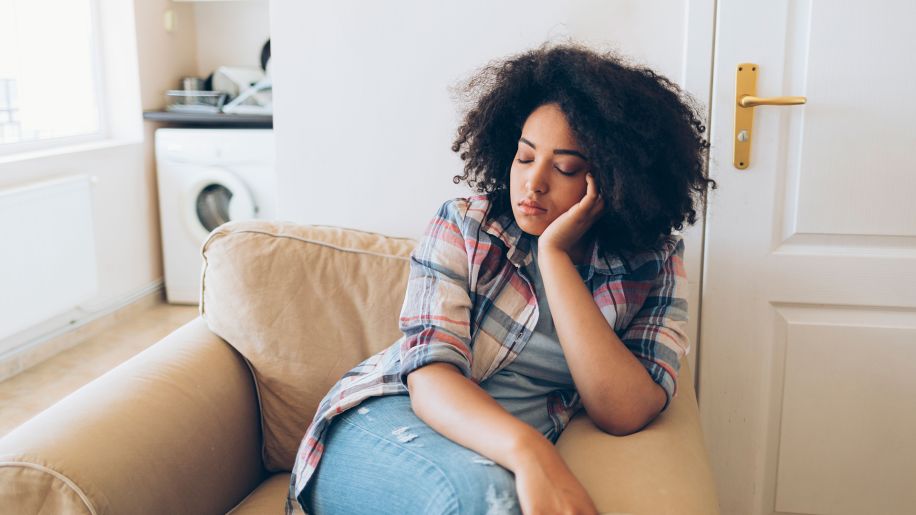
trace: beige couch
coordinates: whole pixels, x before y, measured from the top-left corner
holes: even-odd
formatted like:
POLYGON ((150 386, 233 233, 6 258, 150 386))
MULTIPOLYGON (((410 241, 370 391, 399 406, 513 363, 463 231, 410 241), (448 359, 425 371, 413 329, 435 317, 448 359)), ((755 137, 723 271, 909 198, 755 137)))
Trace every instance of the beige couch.
MULTIPOLYGON (((408 275, 408 257, 415 241, 337 228, 262 221, 229 222, 212 233, 203 248, 201 316, 117 368, 59 402, 0 440, 0 512, 7 514, 217 514, 280 514, 283 510, 290 468, 300 439, 325 391, 348 369, 367 356, 391 344, 398 336, 397 319, 408 275)), ((714 487, 704 447, 690 372, 685 362, 681 369, 680 390, 669 409, 642 432, 622 438, 599 432, 582 410, 572 421, 556 445, 602 511, 650 515, 660 514, 709 515, 718 513, 714 487)))

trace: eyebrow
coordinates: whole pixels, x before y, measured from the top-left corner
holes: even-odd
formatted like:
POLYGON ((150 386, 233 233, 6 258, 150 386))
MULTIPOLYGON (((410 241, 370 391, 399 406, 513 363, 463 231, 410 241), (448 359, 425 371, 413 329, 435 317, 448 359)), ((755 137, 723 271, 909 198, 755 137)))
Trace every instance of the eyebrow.
MULTIPOLYGON (((576 156, 584 160, 584 161, 588 161, 588 158, 580 152, 575 150, 567 149, 555 149, 553 153, 556 155, 571 155, 576 156)), ((531 142, 523 137, 519 140, 532 148, 532 149, 536 149, 536 145, 531 142)))

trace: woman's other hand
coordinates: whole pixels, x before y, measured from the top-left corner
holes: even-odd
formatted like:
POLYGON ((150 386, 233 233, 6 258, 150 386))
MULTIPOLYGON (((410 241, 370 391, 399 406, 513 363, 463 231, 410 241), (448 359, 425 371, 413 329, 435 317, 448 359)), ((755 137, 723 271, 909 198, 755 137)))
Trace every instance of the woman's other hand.
POLYGON ((556 448, 542 435, 538 434, 536 437, 518 441, 517 451, 512 453, 509 468, 515 476, 515 487, 518 498, 519 507, 524 515, 554 515, 558 514, 581 515, 597 515, 598 510, 583 486, 566 465, 556 448))
POLYGON ((585 196, 564 213, 551 222, 538 239, 539 250, 560 250, 569 255, 574 249, 588 230, 600 216, 604 208, 604 202, 598 193, 593 176, 590 172, 586 177, 587 187, 585 196))
POLYGON ((518 500, 523 515, 556 515, 560 514, 577 515, 597 515, 597 508, 586 490, 572 473, 553 446, 529 454, 521 458, 514 470, 518 500))

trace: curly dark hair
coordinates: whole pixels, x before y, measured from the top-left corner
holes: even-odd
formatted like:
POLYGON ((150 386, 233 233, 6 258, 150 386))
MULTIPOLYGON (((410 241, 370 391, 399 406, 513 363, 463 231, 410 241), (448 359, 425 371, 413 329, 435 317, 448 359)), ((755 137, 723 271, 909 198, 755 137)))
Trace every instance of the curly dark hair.
POLYGON ((473 191, 492 194, 491 218, 511 212, 508 187, 510 169, 525 120, 535 109, 544 104, 557 104, 565 115, 581 148, 585 151, 600 194, 605 200, 605 212, 590 230, 607 249, 632 251, 658 248, 671 231, 696 222, 697 209, 702 209, 708 185, 715 189, 718 185, 706 176, 704 163, 709 146, 696 102, 673 82, 648 68, 629 64, 626 59, 612 52, 600 53, 575 43, 549 44, 485 66, 457 88, 457 95, 469 105, 452 147, 464 163, 464 173, 454 177, 453 183, 466 182, 473 191))

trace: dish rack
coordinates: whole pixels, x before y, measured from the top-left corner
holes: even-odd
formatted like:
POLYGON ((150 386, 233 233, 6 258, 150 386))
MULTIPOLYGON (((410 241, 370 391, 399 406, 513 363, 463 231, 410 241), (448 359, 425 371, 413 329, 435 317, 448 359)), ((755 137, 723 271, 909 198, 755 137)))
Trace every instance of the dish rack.
POLYGON ((167 99, 166 111, 201 113, 216 113, 220 112, 227 98, 227 93, 220 91, 171 90, 166 92, 167 99))

